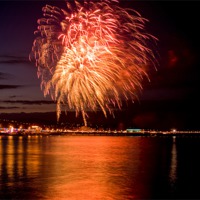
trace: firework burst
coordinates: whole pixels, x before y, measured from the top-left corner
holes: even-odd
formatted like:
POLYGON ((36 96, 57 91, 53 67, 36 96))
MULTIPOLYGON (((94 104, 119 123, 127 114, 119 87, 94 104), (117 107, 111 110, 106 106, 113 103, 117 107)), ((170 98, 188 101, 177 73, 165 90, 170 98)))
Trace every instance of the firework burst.
POLYGON ((148 78, 147 70, 147 66, 154 64, 155 59, 153 51, 146 44, 157 39, 144 31, 146 20, 140 14, 133 10, 121 8, 117 0, 103 0, 95 3, 88 0, 83 1, 66 1, 66 9, 53 6, 47 5, 42 9, 44 17, 38 20, 38 29, 34 32, 37 36, 33 44, 32 51, 30 55, 31 59, 34 59, 38 70, 38 76, 41 80, 41 88, 45 95, 51 95, 52 99, 57 102, 57 119, 59 119, 62 108, 75 110, 78 115, 81 111, 85 126, 87 126, 86 116, 88 110, 95 111, 101 109, 106 117, 107 112, 113 113, 113 107, 121 108, 123 100, 134 100, 142 87, 141 83, 144 76, 148 78))

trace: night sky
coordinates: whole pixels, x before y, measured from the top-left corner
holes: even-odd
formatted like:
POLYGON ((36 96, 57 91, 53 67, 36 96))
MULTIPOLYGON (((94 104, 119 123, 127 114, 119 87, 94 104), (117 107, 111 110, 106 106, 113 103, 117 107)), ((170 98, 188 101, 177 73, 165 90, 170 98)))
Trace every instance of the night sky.
MULTIPOLYGON (((100 115, 95 117, 91 117, 87 120, 92 123, 110 124, 116 127, 131 127, 148 128, 169 129, 173 128, 184 129, 200 129, 199 112, 200 114, 199 97, 200 75, 199 64, 199 43, 200 32, 199 34, 200 4, 198 1, 136 1, 122 1, 122 5, 131 7, 138 11, 143 17, 149 20, 146 26, 147 31, 158 38, 157 48, 158 62, 157 70, 153 69, 149 72, 150 82, 144 80, 142 93, 138 95, 140 100, 125 107, 121 111, 116 113, 116 118, 104 118, 100 115)), ((29 54, 35 37, 33 33, 37 27, 37 19, 42 17, 42 7, 47 4, 65 7, 64 1, 0 1, 0 103, 0 117, 5 113, 14 113, 51 112, 56 116, 56 104, 52 102, 50 97, 44 97, 43 93, 40 89, 40 81, 37 77, 37 68, 29 60, 29 54)), ((69 122, 72 118, 69 119, 67 114, 66 119, 69 122)))

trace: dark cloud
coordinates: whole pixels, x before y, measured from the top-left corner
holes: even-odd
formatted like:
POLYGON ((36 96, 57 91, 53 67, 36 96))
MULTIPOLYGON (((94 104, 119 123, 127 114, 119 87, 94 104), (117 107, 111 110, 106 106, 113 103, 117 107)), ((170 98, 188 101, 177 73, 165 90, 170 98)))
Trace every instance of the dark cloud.
POLYGON ((29 105, 34 104, 38 105, 47 104, 55 104, 55 102, 53 101, 42 101, 38 100, 34 101, 22 100, 16 100, 10 101, 12 100, 8 100, 4 101, 0 101, 4 103, 17 104, 24 104, 29 105))
POLYGON ((8 97, 11 99, 16 98, 16 97, 20 97, 21 96, 13 95, 8 97))
POLYGON ((0 90, 7 89, 15 89, 23 86, 17 85, 0 85, 0 90))
POLYGON ((6 79, 8 76, 8 74, 0 72, 0 80, 6 79))
POLYGON ((15 109, 22 109, 19 107, 13 107, 15 106, 9 107, 4 107, 0 106, 0 110, 15 109))
POLYGON ((0 55, 0 64, 21 64, 23 63, 30 64, 30 62, 28 58, 27 57, 23 57, 10 55, 0 55))

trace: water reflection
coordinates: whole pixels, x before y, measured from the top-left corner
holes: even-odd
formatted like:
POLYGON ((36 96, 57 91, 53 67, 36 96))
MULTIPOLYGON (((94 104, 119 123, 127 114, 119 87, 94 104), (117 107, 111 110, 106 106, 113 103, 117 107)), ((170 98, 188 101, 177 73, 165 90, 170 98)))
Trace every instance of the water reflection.
POLYGON ((26 182, 38 177, 39 168, 40 162, 37 145, 38 141, 25 137, 10 136, 8 137, 1 137, 0 142, 1 149, 0 170, 1 177, 0 178, 1 194, 2 192, 3 197, 8 198, 13 198, 12 196, 19 198, 22 194, 22 189, 27 187, 26 182))
MULTIPOLYGON (((48 137, 33 136, 29 137, 0 137, 0 147, 1 151, 0 156, 0 199, 64 199, 77 200, 88 199, 92 200, 105 199, 152 199, 157 198, 161 199, 165 198, 180 197, 179 193, 183 187, 180 183, 183 169, 184 162, 181 157, 182 153, 182 149, 177 141, 173 142, 170 138, 126 137, 80 136, 60 136, 48 137)), ((200 177, 197 171, 195 176, 200 177)), ((189 192, 184 186, 185 192, 189 192)))
POLYGON ((173 186, 176 182, 177 178, 177 155, 176 142, 176 138, 174 135, 173 140, 173 142, 171 152, 171 162, 169 175, 172 186, 173 188, 173 186))

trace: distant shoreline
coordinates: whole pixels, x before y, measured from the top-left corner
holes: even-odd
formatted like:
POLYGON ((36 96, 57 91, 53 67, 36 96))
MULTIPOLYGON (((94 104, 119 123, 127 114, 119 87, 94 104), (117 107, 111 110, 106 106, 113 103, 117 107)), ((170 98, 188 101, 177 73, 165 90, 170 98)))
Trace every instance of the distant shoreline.
POLYGON ((71 132, 49 132, 41 133, 43 132, 33 133, 0 133, 0 136, 130 136, 135 137, 133 136, 150 137, 200 137, 200 132, 194 132, 190 131, 186 132, 179 132, 175 133, 169 132, 156 132, 152 133, 146 132, 127 133, 121 132, 89 132, 85 131, 83 132, 73 131, 71 132))

